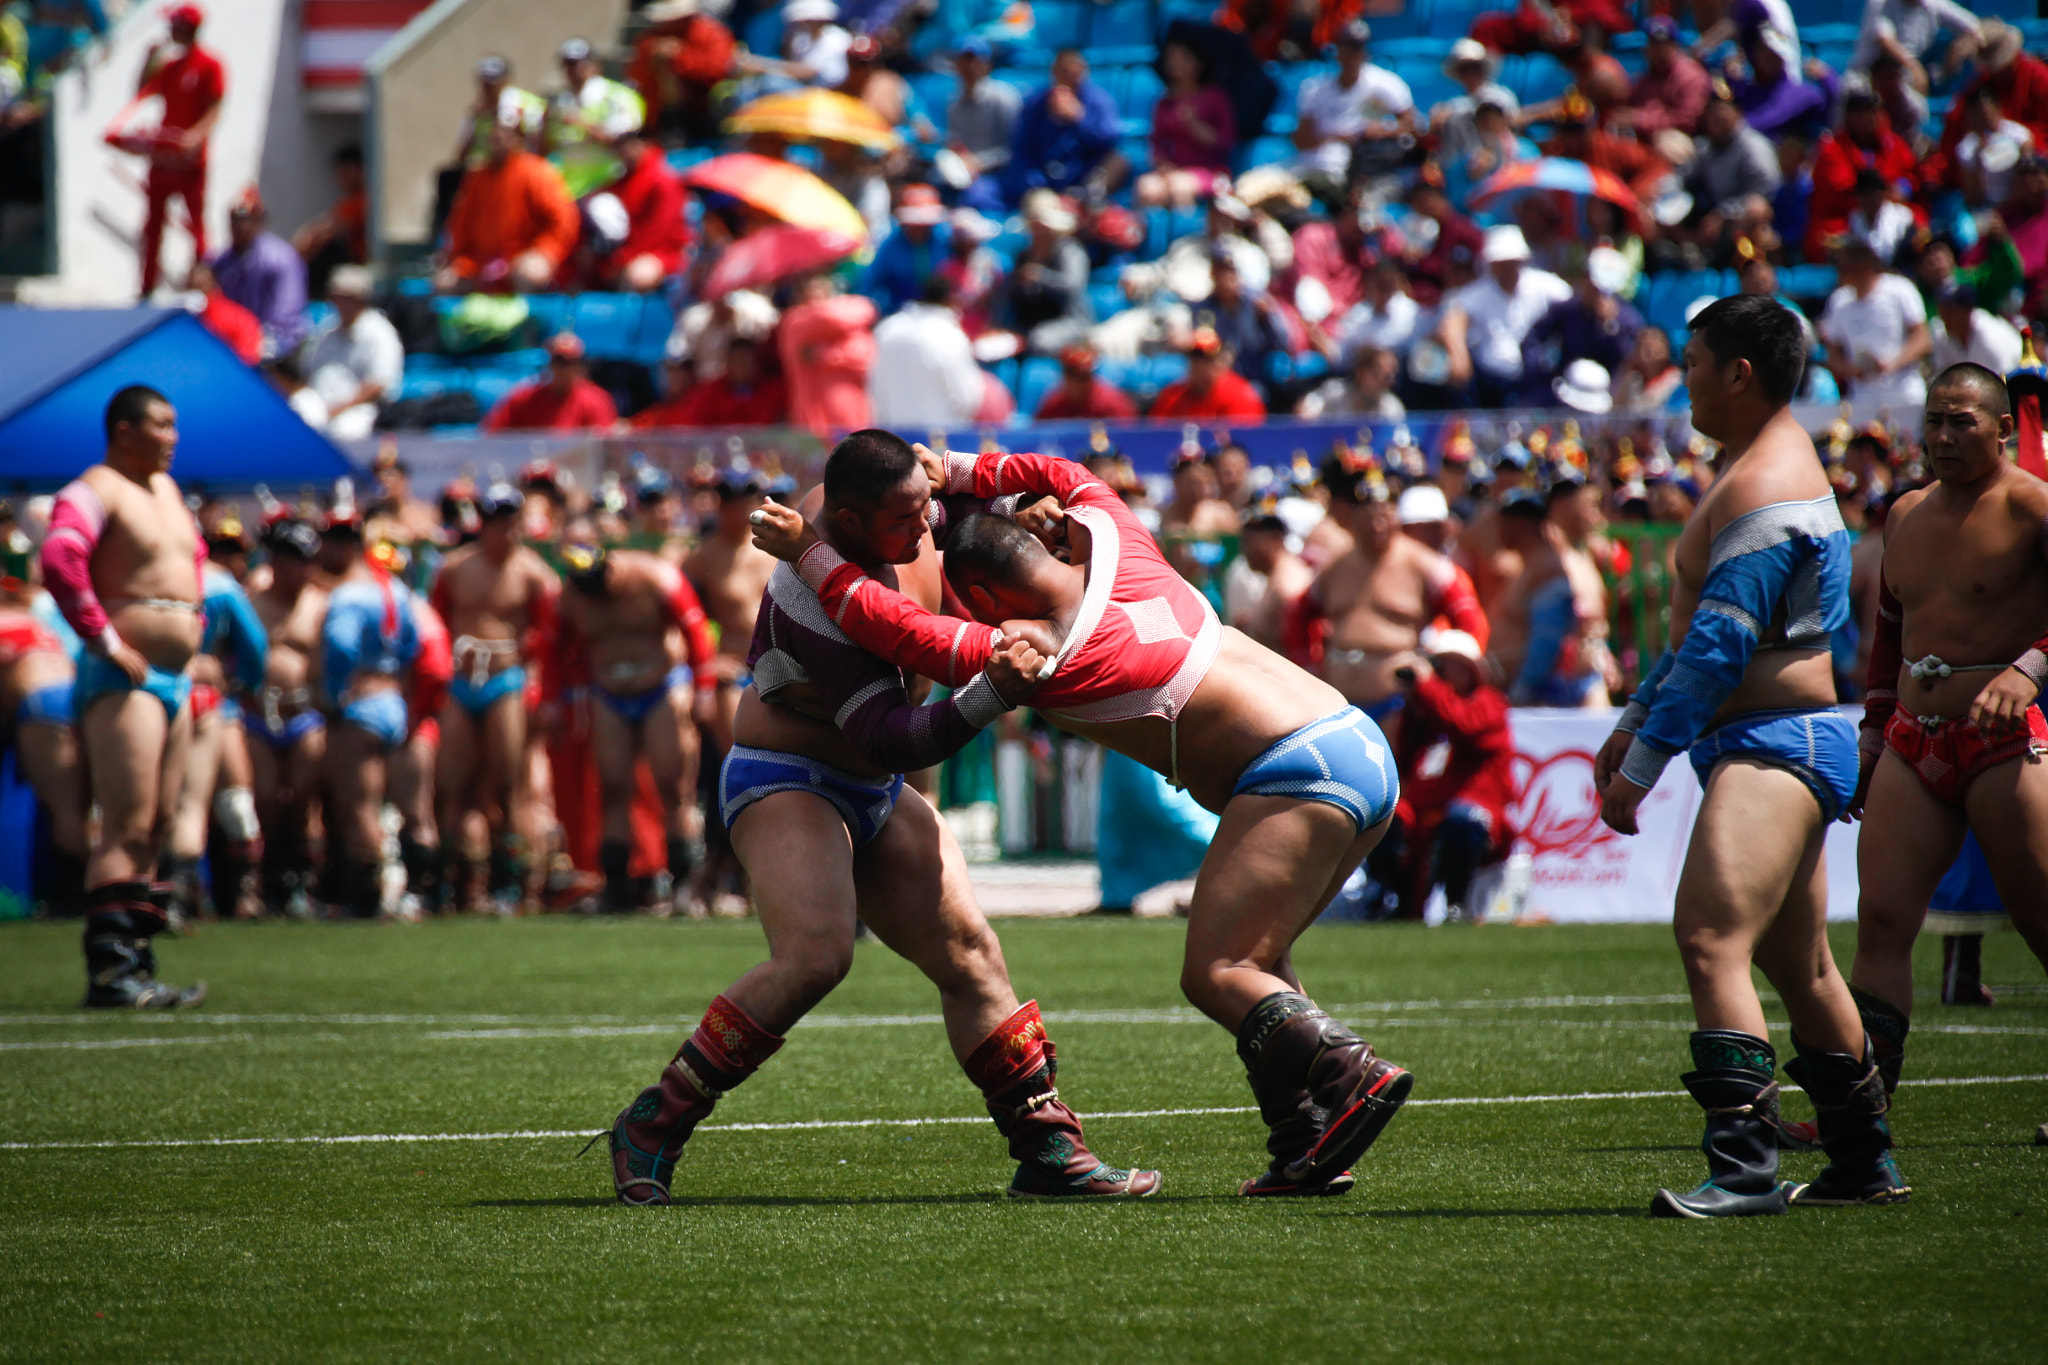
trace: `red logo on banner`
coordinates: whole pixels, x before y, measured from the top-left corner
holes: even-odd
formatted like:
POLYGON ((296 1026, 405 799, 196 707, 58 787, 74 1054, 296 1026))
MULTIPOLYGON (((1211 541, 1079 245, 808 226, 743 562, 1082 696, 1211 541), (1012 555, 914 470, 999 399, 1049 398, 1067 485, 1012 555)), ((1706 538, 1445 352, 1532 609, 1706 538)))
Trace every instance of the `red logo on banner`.
POLYGON ((1514 792, 1508 814, 1525 850, 1538 859, 1549 853, 1582 856, 1621 837, 1600 821, 1598 796, 1593 783, 1593 754, 1582 750, 1561 750, 1539 761, 1519 751, 1513 756, 1514 792))

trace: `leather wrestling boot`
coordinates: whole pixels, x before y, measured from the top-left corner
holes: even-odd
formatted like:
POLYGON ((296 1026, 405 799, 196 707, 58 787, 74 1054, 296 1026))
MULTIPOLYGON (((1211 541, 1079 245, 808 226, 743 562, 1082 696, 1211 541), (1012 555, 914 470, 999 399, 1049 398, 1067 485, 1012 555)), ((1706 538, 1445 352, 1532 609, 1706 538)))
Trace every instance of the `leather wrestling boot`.
POLYGON ((1791 1203, 1804 1206, 1882 1205, 1906 1202, 1910 1195, 1891 1154, 1892 1137, 1886 1117, 1890 1102, 1867 1039, 1862 1058, 1808 1048, 1794 1035, 1795 1057, 1786 1062, 1786 1073, 1808 1093, 1816 1108, 1820 1143, 1831 1160, 1818 1178, 1791 1191, 1791 1203))
POLYGON ((662 1073, 658 1083, 642 1091, 616 1118, 609 1134, 615 1193, 622 1203, 637 1206, 669 1204, 671 1178, 687 1139, 720 1097, 752 1075, 785 1041, 761 1028, 735 1004, 722 995, 714 1000, 696 1029, 662 1073))
POLYGON ((1163 1179, 1158 1171, 1119 1169, 1102 1162, 1086 1145, 1080 1118, 1060 1097, 1056 1087, 1056 1051, 1046 1034, 1036 1001, 1025 1003, 977 1047, 964 1066, 969 1077, 983 1093, 987 1109, 1019 1165, 1006 1194, 1013 1199, 1038 1200, 1142 1197, 1158 1192, 1163 1179))
POLYGON ((1303 994, 1278 991, 1257 1003, 1240 1026, 1237 1047, 1264 1116, 1268 1094, 1283 1097, 1302 1090, 1308 1095, 1310 1108, 1324 1112, 1321 1128, 1305 1151, 1278 1170, 1278 1182, 1301 1187, 1327 1184, 1346 1176, 1399 1110, 1413 1086, 1410 1072, 1375 1055, 1370 1045, 1331 1018, 1303 994))
POLYGON ((1696 1070, 1683 1074, 1681 1081, 1706 1113, 1702 1148, 1708 1163, 1708 1180, 1687 1194, 1658 1189, 1650 1208, 1651 1217, 1695 1219, 1784 1214, 1792 1184, 1777 1179, 1778 1157, 1776 1114, 1775 1052, 1766 1041, 1734 1030, 1694 1031, 1690 1040, 1696 1070))

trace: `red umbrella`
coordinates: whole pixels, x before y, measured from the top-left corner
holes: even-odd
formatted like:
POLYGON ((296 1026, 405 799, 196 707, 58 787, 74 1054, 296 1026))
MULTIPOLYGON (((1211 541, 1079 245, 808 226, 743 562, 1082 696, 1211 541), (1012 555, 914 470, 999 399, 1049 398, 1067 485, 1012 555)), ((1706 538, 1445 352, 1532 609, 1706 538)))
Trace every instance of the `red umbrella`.
POLYGON ((703 296, 715 300, 731 292, 828 266, 858 251, 862 241, 842 232, 825 229, 778 225, 761 229, 728 246, 704 282, 703 296))

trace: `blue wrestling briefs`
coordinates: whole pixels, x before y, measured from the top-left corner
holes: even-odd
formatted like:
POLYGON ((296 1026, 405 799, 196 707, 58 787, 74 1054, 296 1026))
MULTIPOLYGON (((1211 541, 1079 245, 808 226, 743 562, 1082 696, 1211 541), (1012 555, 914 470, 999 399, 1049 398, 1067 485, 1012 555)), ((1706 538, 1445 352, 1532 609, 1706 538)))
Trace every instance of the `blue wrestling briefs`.
POLYGON ((1687 751, 1703 788, 1717 763, 1742 756, 1787 770, 1802 780, 1814 794, 1827 821, 1839 819, 1853 798, 1858 776, 1857 729, 1843 713, 1830 708, 1811 710, 1788 709, 1760 711, 1741 715, 1703 734, 1687 751))
POLYGON ((638 726, 659 705, 678 690, 690 687, 694 680, 693 670, 686 664, 677 664, 671 668, 660 686, 641 693, 626 695, 616 694, 600 686, 594 689, 596 697, 630 726, 638 726))
POLYGON ((721 767, 719 802, 721 821, 729 831, 746 807, 774 793, 805 790, 833 804, 846 824, 857 848, 873 840, 886 824, 903 787, 901 774, 878 779, 850 774, 807 757, 735 744, 721 767))
POLYGON ((380 740, 388 747, 396 747, 404 743, 408 728, 408 715, 403 694, 396 690, 380 690, 349 702, 341 708, 339 719, 362 729, 380 740))
POLYGON ((273 748, 281 750, 293 747, 302 739, 323 729, 325 725, 325 718, 318 710, 306 709, 288 718, 281 719, 273 726, 265 716, 254 712, 243 712, 241 719, 247 733, 262 740, 273 748))
POLYGON ((1348 707, 1298 730, 1272 745, 1244 770, 1232 794, 1283 796, 1331 804, 1350 814, 1362 832, 1390 816, 1399 795, 1398 776, 1384 735, 1374 721, 1357 707, 1348 707))
POLYGON ((20 701, 15 720, 17 728, 33 724, 42 724, 63 727, 72 726, 75 717, 74 698, 75 683, 66 682, 49 685, 29 693, 20 701))
MULTIPOLYGON (((75 712, 81 717, 96 697, 115 692, 136 690, 125 672, 109 660, 89 651, 79 658, 74 697, 75 712)), ((189 672, 172 673, 151 666, 140 689, 158 700, 174 720, 189 700, 192 684, 189 672)))
POLYGON ((488 677, 482 685, 475 684, 468 673, 458 673, 449 683, 449 694, 470 716, 480 718, 497 702, 508 695, 523 695, 526 681, 524 665, 515 665, 488 677))

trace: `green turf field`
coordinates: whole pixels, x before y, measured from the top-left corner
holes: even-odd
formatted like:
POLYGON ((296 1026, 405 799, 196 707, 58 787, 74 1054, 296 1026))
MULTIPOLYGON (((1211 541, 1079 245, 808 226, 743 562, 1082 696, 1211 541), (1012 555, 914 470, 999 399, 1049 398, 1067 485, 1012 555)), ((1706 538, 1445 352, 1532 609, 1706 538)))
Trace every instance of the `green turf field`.
MULTIPOLYGON (((1927 942, 1910 1079, 2009 1078, 1903 1090, 1895 1115, 1912 1203, 1726 1223, 1652 1222, 1642 1214, 1655 1187, 1698 1183, 1698 1110, 1677 1092, 1688 1020, 1668 932, 1656 927, 1318 928, 1296 950, 1310 990, 1418 1076, 1413 1102, 1359 1167, 1360 1186, 1346 1199, 1248 1204, 1232 1191, 1262 1165, 1262 1135, 1227 1036, 1181 1007, 1175 988, 1181 931, 1175 922, 1007 921, 999 925, 1020 994, 1040 997, 1061 1050, 1062 1086, 1109 1159, 1164 1169, 1164 1193, 1140 1204, 1014 1205, 998 1197, 1011 1168, 947 1051, 925 983, 883 948, 864 944, 851 979, 690 1145, 668 1210, 616 1207, 602 1149, 576 1150, 655 1074, 709 998, 762 952, 756 924, 554 919, 396 927, 225 925, 162 947, 167 978, 212 980, 207 1008, 183 1017, 83 1017, 75 926, 0 927, 0 1351, 3 1360, 1156 1361, 2040 1361, 2048 1350, 2048 1150, 2029 1145, 2048 1104, 2048 986, 2013 934, 1986 943, 1986 976, 2002 996, 1992 1012, 1943 1009, 1928 998, 1939 944, 1927 942)), ((1810 1176, 1820 1156, 1792 1154, 1786 1173, 1810 1176)))

